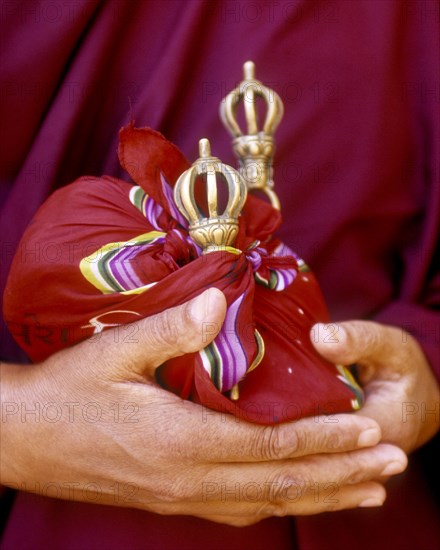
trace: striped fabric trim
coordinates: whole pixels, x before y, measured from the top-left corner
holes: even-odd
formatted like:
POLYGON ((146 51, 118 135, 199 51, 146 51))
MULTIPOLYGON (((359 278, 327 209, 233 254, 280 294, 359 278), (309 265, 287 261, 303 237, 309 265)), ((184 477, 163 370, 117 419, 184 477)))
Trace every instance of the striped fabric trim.
POLYGON ((204 255, 209 254, 215 252, 226 252, 237 255, 243 254, 241 250, 231 246, 210 246, 203 250, 202 254, 204 255))
POLYGON ((297 259, 298 268, 300 272, 309 272, 310 270, 309 266, 300 258, 297 259))
POLYGON ((158 220, 163 211, 162 206, 157 203, 148 195, 144 191, 140 186, 133 186, 130 190, 129 195, 129 199, 132 204, 144 215, 153 227, 157 230, 162 230, 158 223, 158 220))
POLYGON ((273 254, 275 256, 290 256, 294 258, 297 262, 299 271, 304 272, 310 271, 309 266, 305 263, 303 259, 298 256, 298 254, 293 251, 289 246, 284 243, 280 243, 274 251, 273 254))
POLYGON ((203 366, 208 373, 213 383, 219 391, 223 392, 229 390, 243 378, 249 366, 247 358, 238 336, 239 332, 237 325, 239 310, 244 297, 244 293, 228 307, 224 323, 221 330, 213 342, 199 352, 203 366))
POLYGON ((351 403, 353 410, 358 410, 362 407, 364 400, 363 392, 350 370, 346 367, 342 365, 335 365, 338 372, 337 378, 343 382, 351 389, 355 396, 351 401, 351 403))
POLYGON ((151 231, 151 232, 140 235, 126 242, 117 242, 109 243, 100 248, 90 255, 82 259, 79 266, 82 274, 89 282, 104 294, 119 293, 130 294, 141 293, 157 283, 153 282, 145 285, 136 274, 130 263, 137 255, 154 245, 165 241, 165 233, 157 231, 151 231))
POLYGON ((278 291, 282 291, 286 288, 292 283, 295 278, 297 273, 295 269, 287 269, 277 270, 269 269, 269 278, 264 278, 257 270, 254 274, 255 281, 259 284, 268 288, 272 290, 278 291))
MULTIPOLYGON (((163 207, 159 204, 151 197, 139 186, 134 186, 130 189, 129 196, 129 200, 147 219, 154 228, 158 230, 162 230, 159 224, 159 218, 164 211, 163 207)), ((182 215, 177 208, 174 202, 172 188, 166 179, 162 172, 160 172, 160 178, 164 199, 166 200, 170 214, 183 228, 188 229, 188 222, 182 215)))
POLYGON ((254 271, 254 277, 257 284, 276 291, 283 291, 293 282, 297 275, 297 271, 296 267, 277 269, 272 269, 267 266, 265 270, 260 269, 262 264, 262 256, 270 260, 271 257, 294 257, 297 261, 297 257, 289 247, 281 242, 269 256, 266 250, 259 247, 251 246, 247 252, 247 258, 252 263, 254 271), (268 278, 262 274, 268 272, 268 278))
POLYGON ((298 260, 298 257, 289 246, 282 242, 280 242, 273 252, 273 255, 278 257, 289 256, 293 257, 298 260))

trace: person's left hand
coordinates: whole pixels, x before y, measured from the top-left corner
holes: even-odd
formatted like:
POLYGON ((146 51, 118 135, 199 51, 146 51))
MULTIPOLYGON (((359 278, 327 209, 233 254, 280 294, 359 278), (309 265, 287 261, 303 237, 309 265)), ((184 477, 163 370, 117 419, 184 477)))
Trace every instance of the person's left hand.
POLYGON ((333 363, 345 365, 357 364, 359 368, 359 379, 365 391, 365 403, 359 413, 377 421, 382 430, 382 441, 395 444, 407 453, 418 447, 433 437, 440 427, 440 392, 438 384, 424 354, 416 340, 402 329, 369 321, 350 321, 328 325, 318 324, 312 328, 312 342, 319 353, 333 363))

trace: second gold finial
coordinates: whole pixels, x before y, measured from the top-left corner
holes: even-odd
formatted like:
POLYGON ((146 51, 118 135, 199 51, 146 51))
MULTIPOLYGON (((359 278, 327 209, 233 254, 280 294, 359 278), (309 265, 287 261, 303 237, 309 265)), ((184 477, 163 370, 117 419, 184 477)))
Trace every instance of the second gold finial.
POLYGON ((225 97, 220 107, 220 113, 223 123, 233 137, 232 143, 234 152, 239 161, 241 173, 249 190, 258 190, 265 193, 275 208, 280 209, 279 199, 273 190, 273 157, 275 146, 273 135, 282 118, 284 110, 282 101, 278 94, 255 78, 255 64, 251 61, 247 61, 243 67, 244 79, 225 97), (267 108, 267 112, 261 130, 258 129, 257 97, 263 98, 267 108), (237 110, 240 103, 243 103, 247 129, 243 132, 237 120, 237 110))

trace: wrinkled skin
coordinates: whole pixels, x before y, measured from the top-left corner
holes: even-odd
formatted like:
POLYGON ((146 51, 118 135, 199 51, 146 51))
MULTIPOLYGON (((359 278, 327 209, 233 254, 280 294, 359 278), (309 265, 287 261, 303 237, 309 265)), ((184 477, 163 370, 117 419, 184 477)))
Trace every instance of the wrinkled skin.
POLYGON ((33 366, 2 365, 2 483, 14 487, 32 487, 50 481, 66 489, 61 498, 83 500, 83 491, 73 489, 94 481, 101 489, 96 503, 140 508, 160 514, 186 514, 232 525, 246 526, 273 515, 300 515, 365 506, 380 506, 386 498, 384 483, 388 477, 404 470, 407 463, 407 453, 433 436, 438 427, 433 416, 407 415, 403 422, 402 402, 433 404, 439 399, 438 387, 418 344, 408 335, 402 340, 402 331, 370 322, 356 321, 339 324, 336 338, 324 338, 326 327, 319 325, 312 340, 320 353, 330 360, 344 364, 359 363, 367 397, 365 407, 356 414, 313 417, 272 427, 254 425, 183 400, 159 387, 154 381, 154 370, 167 359, 201 349, 207 344, 202 323, 215 323, 220 329, 226 306, 222 292, 211 288, 193 301, 133 324, 130 341, 124 341, 121 327, 107 331, 33 366), (23 407, 34 408, 37 401, 41 405, 56 403, 36 422, 37 415, 23 414, 23 407), (63 414, 55 423, 46 420, 60 409, 63 414), (114 485, 123 489, 121 498, 115 498, 114 485))

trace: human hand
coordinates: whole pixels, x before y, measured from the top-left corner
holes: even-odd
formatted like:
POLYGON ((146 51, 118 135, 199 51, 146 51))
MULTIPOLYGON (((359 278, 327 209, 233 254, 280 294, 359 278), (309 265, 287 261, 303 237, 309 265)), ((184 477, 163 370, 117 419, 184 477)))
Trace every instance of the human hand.
POLYGON ((434 375, 417 341, 408 333, 398 328, 368 321, 350 321, 338 324, 322 325, 315 325, 312 332, 312 340, 318 352, 333 363, 346 365, 357 364, 359 368, 359 377, 365 391, 366 401, 363 407, 357 414, 375 419, 382 429, 382 441, 397 445, 407 453, 415 449, 433 437, 440 427, 440 390, 434 375))
POLYGON ((131 342, 120 342, 124 327, 106 331, 93 341, 87 341, 53 355, 43 363, 30 366, 2 365, 2 481, 10 486, 42 493, 60 498, 139 508, 162 514, 186 514, 234 525, 249 525, 269 516, 309 514, 354 507, 380 505, 385 497, 385 489, 375 480, 386 471, 391 474, 400 472, 406 465, 406 456, 393 445, 377 445, 381 436, 377 422, 361 415, 335 415, 328 424, 325 417, 308 418, 278 426, 256 426, 183 400, 159 387, 154 380, 155 368, 171 357, 197 351, 209 343, 202 330, 203 323, 220 327, 225 315, 225 298, 219 290, 211 289, 193 301, 130 325, 131 342))

